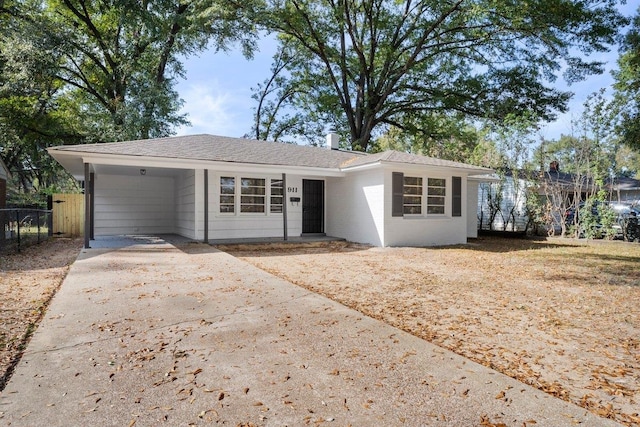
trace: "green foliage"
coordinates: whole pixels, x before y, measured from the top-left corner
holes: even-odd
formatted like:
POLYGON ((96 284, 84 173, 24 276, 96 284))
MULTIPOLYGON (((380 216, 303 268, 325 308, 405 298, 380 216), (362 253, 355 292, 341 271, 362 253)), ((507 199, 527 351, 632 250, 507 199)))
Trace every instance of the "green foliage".
POLYGON ((588 239, 601 238, 602 234, 596 199, 592 198, 588 198, 579 210, 578 219, 579 217, 578 225, 580 232, 580 236, 588 239))
POLYGON ((239 42, 247 55, 253 50, 255 38, 253 25, 244 12, 250 8, 250 1, 245 2, 243 10, 224 0, 184 2, 176 0, 95 2, 86 0, 22 0, 0 3, 0 22, 4 24, 0 39, 0 154, 7 164, 19 177, 19 184, 25 192, 30 191, 35 181, 45 187, 53 184, 62 176, 59 167, 46 155, 46 148, 54 145, 162 137, 173 134, 176 126, 187 123, 185 116, 179 113, 182 102, 174 88, 176 80, 183 76, 181 58, 207 48, 226 49, 232 43, 239 42))
POLYGON ((575 81, 602 70, 602 63, 583 61, 579 55, 605 51, 614 41, 617 29, 627 21, 617 12, 615 1, 538 0, 526 2, 507 0, 485 0, 446 2, 435 0, 416 2, 401 0, 320 2, 311 0, 267 0, 255 18, 261 27, 278 34, 282 44, 291 52, 290 60, 279 73, 282 88, 296 87, 295 93, 283 100, 291 109, 304 112, 308 119, 348 130, 352 149, 368 151, 373 140, 395 126, 422 140, 443 141, 438 123, 443 118, 485 119, 499 121, 510 115, 529 115, 537 119, 552 120, 558 111, 565 112, 569 94, 555 90, 550 85, 563 65, 567 65, 564 79, 575 81))
POLYGON ((412 130, 402 129, 391 125, 388 131, 373 140, 369 148, 369 152, 380 152, 386 150, 395 150, 455 161, 467 162, 473 159, 474 152, 482 137, 480 131, 468 124, 461 117, 437 116, 422 117, 421 126, 414 125, 412 130), (429 128, 428 133, 421 130, 429 128))
POLYGON ((616 97, 620 108, 620 119, 618 123, 617 130, 621 137, 624 143, 636 151, 640 151, 640 7, 632 21, 632 25, 628 32, 622 40, 621 49, 621 54, 618 60, 618 70, 614 73, 616 97))

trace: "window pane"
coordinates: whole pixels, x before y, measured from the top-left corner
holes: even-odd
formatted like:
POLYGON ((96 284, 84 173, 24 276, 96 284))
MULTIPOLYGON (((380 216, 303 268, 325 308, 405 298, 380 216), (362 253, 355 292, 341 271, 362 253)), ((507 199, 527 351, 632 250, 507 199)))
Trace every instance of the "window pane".
POLYGON ((241 186, 244 187, 260 186, 263 187, 265 186, 265 179, 251 178, 241 178, 241 186))
POLYGON ((447 190, 443 187, 429 187, 428 190, 428 195, 434 195, 441 196, 445 196, 445 191, 447 190))
POLYGON ((265 199, 265 197, 261 196, 243 196, 245 195, 241 196, 241 203, 242 205, 249 204, 260 204, 264 205, 265 199))
POLYGON ((233 177, 222 177, 221 176, 220 181, 221 186, 235 186, 235 178, 233 177))
POLYGON ((429 206, 434 205, 444 206, 445 202, 445 198, 443 197, 428 197, 427 199, 427 203, 429 206))
POLYGON ((446 180, 444 179, 429 178, 428 181, 428 186, 434 186, 445 187, 446 185, 446 180))
POLYGON ((409 177, 405 176, 404 179, 404 184, 407 185, 422 185, 422 178, 420 177, 409 177))
POLYGON ((421 214, 421 206, 418 206, 404 205, 404 209, 403 210, 404 214, 421 214))
POLYGON ((264 213, 264 205, 241 205, 241 212, 244 213, 264 213))
POLYGON ((427 213, 430 214, 444 214, 444 206, 428 206, 427 209, 427 213))
POLYGON ((418 196, 404 196, 404 204, 407 205, 421 205, 421 202, 422 198, 418 196))
POLYGON ((418 186, 405 186, 404 189, 404 194, 412 194, 421 195, 422 193, 422 187, 418 186))
POLYGON ((234 205, 220 205, 220 212, 223 213, 233 213, 234 211, 234 205))
POLYGON ((233 205, 234 203, 235 197, 232 195, 221 195, 220 198, 220 203, 223 204, 229 204, 233 205))
POLYGON ((246 195, 244 194, 255 195, 262 195, 266 194, 265 192, 265 188, 263 187, 242 187, 241 190, 241 194, 246 195))

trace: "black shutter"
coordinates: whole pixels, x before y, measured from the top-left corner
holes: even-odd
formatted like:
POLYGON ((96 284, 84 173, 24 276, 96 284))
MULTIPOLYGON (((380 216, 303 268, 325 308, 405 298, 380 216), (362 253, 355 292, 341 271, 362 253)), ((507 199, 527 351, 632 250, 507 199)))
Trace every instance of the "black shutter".
POLYGON ((392 175, 392 217, 403 217, 403 209, 404 187, 404 177, 403 173, 393 172, 392 175))
POLYGON ((462 216, 462 192, 461 177, 452 177, 452 217, 458 217, 462 216))

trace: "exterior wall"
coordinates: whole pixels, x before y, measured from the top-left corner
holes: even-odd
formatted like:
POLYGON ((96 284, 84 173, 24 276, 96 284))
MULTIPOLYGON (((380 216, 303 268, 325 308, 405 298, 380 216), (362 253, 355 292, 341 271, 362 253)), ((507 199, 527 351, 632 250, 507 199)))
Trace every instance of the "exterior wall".
MULTIPOLYGON (((284 237, 283 213, 271 213, 269 208, 270 184, 271 179, 282 180, 282 174, 264 174, 253 172, 220 172, 209 170, 208 205, 209 212, 208 217, 208 240, 244 238, 284 237), (236 187, 240 185, 240 178, 258 178, 266 180, 267 192, 267 204, 265 213, 240 213, 239 205, 236 199, 235 213, 220 213, 220 177, 235 177, 236 187)), ((287 204, 288 236, 297 236, 301 235, 302 209, 302 203, 293 203, 289 202, 290 197, 302 197, 302 176, 286 175, 285 202, 287 204)), ((241 196, 236 195, 237 200, 241 196)))
POLYGON ((175 209, 174 178, 168 177, 106 175, 96 175, 95 190, 95 216, 94 227, 95 235, 142 234, 159 234, 176 232, 175 227, 175 209))
POLYGON ((176 204, 175 209, 175 217, 176 221, 175 228, 176 233, 189 238, 195 239, 195 191, 196 187, 194 170, 187 170, 175 178, 175 200, 176 204))
POLYGON ((467 220, 467 238, 478 238, 478 206, 479 184, 477 181, 467 180, 467 208, 466 212, 467 220))
MULTIPOLYGON (((452 217, 451 195, 452 187, 452 174, 436 173, 423 170, 419 172, 410 172, 404 171, 405 175, 435 178, 446 178, 446 184, 445 215, 429 215, 393 217, 391 204, 392 196, 392 170, 387 170, 384 175, 385 187, 385 221, 383 246, 433 246, 459 244, 467 243, 467 220, 466 215, 468 210, 467 205, 467 177, 463 175, 455 175, 462 177, 462 207, 462 217, 452 217)), ((404 172, 401 170, 394 170, 398 172, 404 172)))
POLYGON ((615 202, 634 204, 640 203, 640 190, 636 189, 630 190, 621 190, 618 192, 614 193, 614 197, 611 197, 612 201, 615 202))
POLYGON ((350 241, 378 246, 383 246, 385 201, 384 181, 385 175, 382 169, 348 173, 345 178, 328 178, 326 189, 326 234, 331 236, 344 238, 350 241))

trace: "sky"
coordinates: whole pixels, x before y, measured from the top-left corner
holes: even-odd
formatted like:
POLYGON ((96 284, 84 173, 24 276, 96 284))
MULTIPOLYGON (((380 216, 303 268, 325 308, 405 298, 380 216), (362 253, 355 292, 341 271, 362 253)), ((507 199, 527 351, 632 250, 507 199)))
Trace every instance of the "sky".
MULTIPOLYGON (((187 58, 184 63, 186 78, 178 82, 176 88, 184 103, 181 113, 186 113, 191 124, 177 129, 177 135, 189 135, 203 133, 234 137, 241 137, 250 132, 253 118, 253 110, 256 104, 255 100, 251 98, 252 93, 251 89, 269 77, 271 61, 276 49, 276 42, 272 39, 263 39, 259 44, 259 51, 255 53, 253 59, 248 60, 243 57, 239 49, 234 49, 227 53, 223 52, 207 51, 200 55, 187 58)), ((591 76, 587 80, 567 86, 560 76, 556 83, 559 89, 571 91, 575 94, 569 104, 569 112, 559 115, 557 120, 542 127, 538 134, 546 139, 557 139, 563 134, 571 134, 571 121, 581 115, 583 104, 588 95, 602 88, 609 88, 613 82, 610 70, 615 69, 618 56, 617 47, 613 46, 609 53, 591 58, 606 61, 606 70, 604 74, 591 76)), ((635 1, 629 1, 630 4, 620 6, 621 12, 629 17, 636 11, 635 1)))

